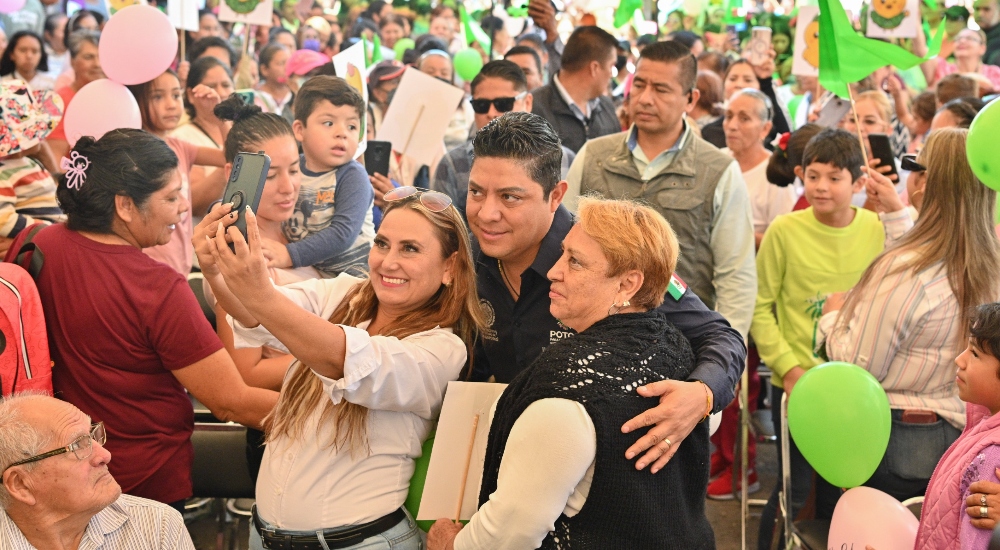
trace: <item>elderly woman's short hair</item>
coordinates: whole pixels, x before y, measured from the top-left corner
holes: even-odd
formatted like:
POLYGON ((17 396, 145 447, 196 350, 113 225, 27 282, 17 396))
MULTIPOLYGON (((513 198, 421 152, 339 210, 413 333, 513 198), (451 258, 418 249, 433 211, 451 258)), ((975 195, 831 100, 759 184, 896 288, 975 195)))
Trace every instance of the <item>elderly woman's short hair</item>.
POLYGON ((738 96, 746 96, 751 98, 757 102, 757 112, 759 119, 765 122, 770 122, 773 118, 773 104, 769 98, 761 91, 753 88, 744 88, 735 92, 730 98, 730 102, 738 96))
MULTIPOLYGON (((11 464, 39 454, 43 452, 42 447, 48 436, 27 422, 21 412, 21 406, 26 401, 42 397, 41 393, 29 393, 25 392, 0 400, 0 471, 5 471, 11 464)), ((0 509, 6 510, 11 502, 11 497, 4 485, 0 482, 0 509)), ((35 468, 39 463, 34 461, 23 466, 27 471, 35 468)))
POLYGON ((578 218, 584 232, 598 243, 609 263, 608 277, 617 276, 634 269, 642 273, 644 278, 642 285, 630 301, 637 307, 651 309, 662 303, 678 260, 679 246, 675 233, 667 221, 657 212, 651 208, 629 200, 607 200, 585 197, 579 201, 578 218))
POLYGON ((82 50, 83 45, 88 43, 99 48, 100 32, 87 29, 81 29, 70 34, 68 38, 68 47, 71 58, 76 58, 82 50))

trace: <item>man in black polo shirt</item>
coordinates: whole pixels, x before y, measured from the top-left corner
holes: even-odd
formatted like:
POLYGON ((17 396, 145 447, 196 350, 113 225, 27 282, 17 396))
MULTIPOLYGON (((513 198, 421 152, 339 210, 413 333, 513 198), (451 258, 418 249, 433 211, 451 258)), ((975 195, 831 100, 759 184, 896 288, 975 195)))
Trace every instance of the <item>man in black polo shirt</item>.
MULTIPOLYGON (((484 381, 493 376, 497 382, 508 382, 532 363, 548 345, 575 333, 550 315, 549 282, 546 275, 562 254, 561 243, 573 224, 572 215, 560 204, 568 184, 558 179, 561 156, 559 138, 545 119, 530 113, 506 113, 480 130, 473 143, 474 160, 470 176, 467 207, 468 223, 476 239, 473 244, 480 301, 490 325, 478 341, 474 356, 473 380, 484 381)), ((623 428, 629 431, 657 424, 625 454, 630 459, 649 449, 635 464, 639 470, 651 464, 654 473, 663 467, 683 440, 708 411, 719 412, 733 399, 734 389, 744 366, 746 351, 742 338, 721 315, 709 309, 676 279, 661 308, 690 341, 696 353, 697 367, 687 382, 662 380, 639 389, 640 395, 661 397, 659 406, 628 422, 623 428)))

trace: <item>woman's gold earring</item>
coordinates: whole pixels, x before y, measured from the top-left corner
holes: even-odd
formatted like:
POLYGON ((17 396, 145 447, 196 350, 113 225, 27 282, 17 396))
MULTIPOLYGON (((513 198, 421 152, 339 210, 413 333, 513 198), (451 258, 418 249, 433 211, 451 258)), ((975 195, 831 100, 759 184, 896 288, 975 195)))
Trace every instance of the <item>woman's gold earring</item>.
POLYGON ((622 305, 622 308, 625 308, 630 306, 630 302, 629 300, 625 300, 622 305))

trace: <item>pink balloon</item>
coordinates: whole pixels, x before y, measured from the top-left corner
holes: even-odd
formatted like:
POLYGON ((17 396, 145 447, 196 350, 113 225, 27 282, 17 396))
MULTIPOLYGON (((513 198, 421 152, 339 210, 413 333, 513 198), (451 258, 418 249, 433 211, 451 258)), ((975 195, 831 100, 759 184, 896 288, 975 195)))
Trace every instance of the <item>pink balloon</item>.
POLYGON ((178 45, 176 32, 167 16, 155 8, 147 5, 131 5, 120 10, 111 17, 102 32, 99 48, 101 66, 109 79, 124 85, 140 84, 154 79, 168 69, 176 56, 178 45))
POLYGON ((26 0, 0 0, 0 13, 7 14, 15 12, 20 10, 26 5, 26 0))
POLYGON ((67 140, 72 147, 81 136, 92 136, 97 140, 110 130, 121 128, 141 129, 141 116, 139 107, 134 97, 125 86, 107 79, 100 79, 87 84, 76 93, 66 109, 63 121, 67 140))
POLYGON ((919 522, 912 512, 891 496, 879 490, 862 486, 850 489, 841 496, 834 511, 827 546, 832 549, 851 548, 863 550, 867 545, 880 550, 913 550, 919 522))

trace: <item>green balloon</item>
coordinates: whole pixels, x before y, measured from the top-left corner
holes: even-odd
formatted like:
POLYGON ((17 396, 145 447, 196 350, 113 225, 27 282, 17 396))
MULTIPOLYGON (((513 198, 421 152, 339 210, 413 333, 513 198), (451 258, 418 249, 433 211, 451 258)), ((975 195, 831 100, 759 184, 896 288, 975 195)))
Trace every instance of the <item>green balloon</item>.
POLYGON ((414 40, 407 38, 402 38, 397 41, 394 45, 393 49, 396 54, 396 59, 401 60, 403 59, 404 54, 407 49, 415 49, 416 47, 414 40))
POLYGON ((966 149, 967 158, 973 172, 986 186, 994 190, 1000 191, 1000 161, 996 154, 996 136, 1000 130, 1000 102, 992 101, 976 115, 971 125, 967 136, 966 149))
POLYGON ((454 57, 454 65, 455 71, 462 80, 466 82, 471 82, 478 74, 482 68, 483 64, 482 57, 479 52, 471 48, 466 48, 456 53, 454 57))
MULTIPOLYGON (((415 470, 410 482, 408 494, 404 504, 405 507, 415 519, 417 516, 425 482, 432 449, 435 437, 433 431, 422 447, 422 454, 415 462, 415 470)), ((435 521, 430 520, 416 522, 419 528, 427 532, 435 521)))
POLYGON ((842 362, 830 362, 809 369, 797 382, 788 400, 788 426, 795 443, 803 455, 818 474, 836 487, 853 488, 866 482, 876 470, 886 451, 891 428, 890 408, 884 389, 870 373, 855 365, 842 362))

